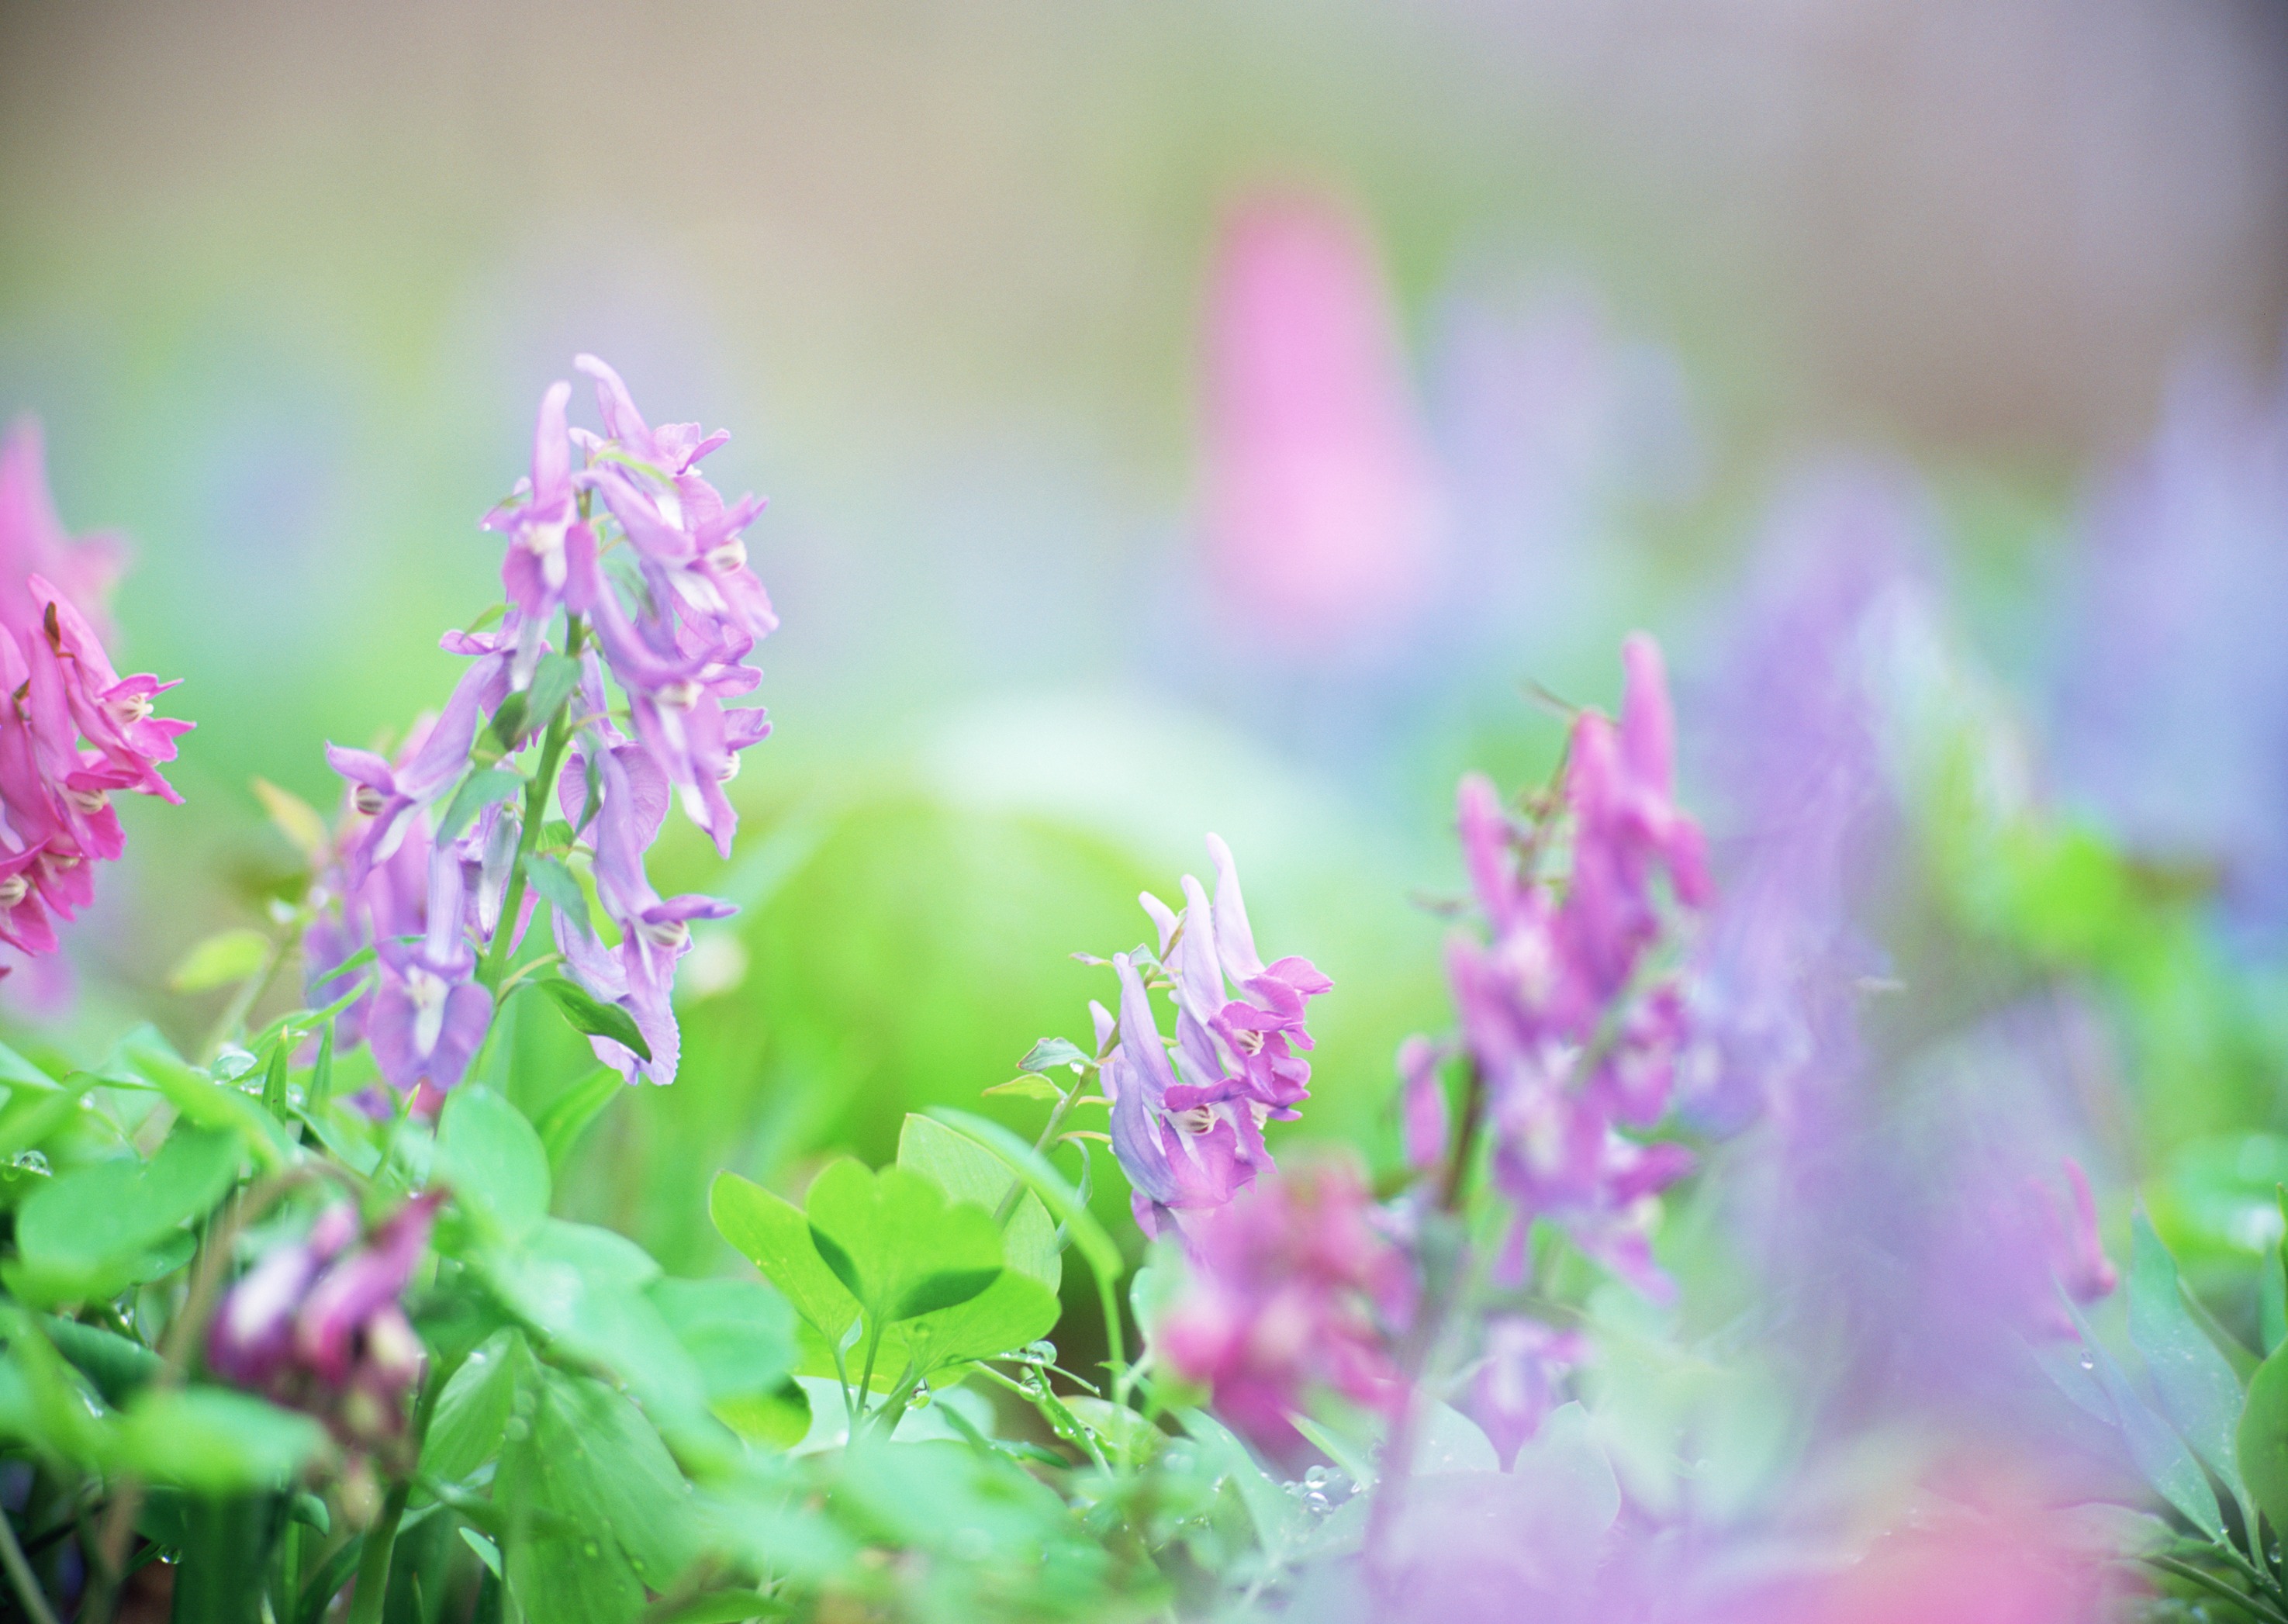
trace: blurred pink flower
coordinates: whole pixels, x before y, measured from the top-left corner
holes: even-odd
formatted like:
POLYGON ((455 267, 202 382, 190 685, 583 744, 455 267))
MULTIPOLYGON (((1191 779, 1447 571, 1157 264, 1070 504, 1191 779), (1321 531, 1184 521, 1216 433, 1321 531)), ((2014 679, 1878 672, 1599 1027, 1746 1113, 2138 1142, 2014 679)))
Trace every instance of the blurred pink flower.
POLYGON ((28 415, 14 421, 0 446, 0 623, 22 632, 39 623, 43 608, 28 582, 36 574, 48 581, 106 636, 111 631, 104 613, 110 591, 125 567, 128 551, 122 539, 105 533, 71 539, 59 519, 46 482, 43 434, 38 421, 28 415))
POLYGON ((1157 1332, 1159 1351, 1177 1374, 1211 1386, 1216 1409, 1231 1425, 1268 1448, 1285 1446, 1296 1436, 1289 1420, 1315 1388, 1331 1389, 1360 1404, 1387 1409, 1402 1393, 1388 1337, 1411 1314, 1416 1284, 1407 1256, 1378 1229, 1370 1192, 1362 1173, 1347 1162, 1328 1161, 1288 1175, 1268 1176, 1194 1227, 1188 1285, 1157 1332))
POLYGON ((1255 194, 1226 214, 1213 276, 1208 330, 1206 537, 1212 566, 1236 620, 1292 653, 1370 653, 1404 631, 1434 590, 1441 552, 1437 483, 1410 387, 1390 293, 1362 226, 1330 200, 1299 194, 1255 194))

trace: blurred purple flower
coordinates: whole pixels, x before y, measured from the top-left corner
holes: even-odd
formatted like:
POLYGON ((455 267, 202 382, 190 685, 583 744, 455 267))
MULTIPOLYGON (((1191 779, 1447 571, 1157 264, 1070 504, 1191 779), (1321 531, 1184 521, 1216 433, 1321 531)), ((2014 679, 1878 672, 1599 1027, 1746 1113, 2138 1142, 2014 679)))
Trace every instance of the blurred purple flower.
POLYGON ((276 1247, 231 1287, 208 1330, 207 1365, 221 1379, 319 1416, 349 1448, 367 1448, 391 1443, 404 1430, 404 1400, 418 1379, 425 1356, 399 1300, 425 1254, 442 1190, 432 1189, 411 1197, 359 1244, 357 1209, 346 1201, 323 1211, 305 1239, 276 1247))
POLYGON ((2074 616, 2055 689, 2054 761, 2062 787, 2144 857, 2214 870, 2233 919, 2260 931, 2288 929, 2288 647, 2279 630, 2288 621, 2288 387, 2276 378, 2259 386, 2213 363, 2181 368, 2153 442, 2097 495, 2070 586, 2074 616))
POLYGON ((1464 1047, 1482 1083, 1495 1182, 1515 1208, 1505 1274, 1522 1271, 1524 1233, 1537 1217, 1559 1223, 1584 1250, 1649 1293, 1664 1295, 1668 1283, 1652 1262, 1647 1233, 1650 1198, 1691 1168, 1693 1156, 1673 1143, 1641 1143, 1619 1130, 1652 1129, 1668 1113, 1678 1057, 1689 1036, 1683 995, 1668 978, 1646 978, 1648 959, 1667 929, 1655 882, 1659 878, 1688 917, 1713 900, 1698 826, 1673 803, 1672 729, 1662 661, 1651 640, 1638 635, 1624 644, 1625 688, 1620 723, 1585 710, 1573 725, 1556 801, 1528 826, 1511 819, 1489 780, 1470 774, 1458 790, 1458 826, 1488 939, 1458 933, 1449 944, 1449 970, 1464 1047), (1570 849, 1562 880, 1547 867, 1561 836, 1570 849))
POLYGON ((1535 1435, 1557 1398, 1557 1382, 1563 1371, 1584 1361, 1587 1352, 1586 1340, 1577 1332, 1561 1331, 1538 1320, 1510 1314, 1489 1319, 1483 1330, 1484 1352, 1470 1390, 1469 1411, 1492 1443, 1505 1471, 1509 1470, 1520 1448, 1535 1435))

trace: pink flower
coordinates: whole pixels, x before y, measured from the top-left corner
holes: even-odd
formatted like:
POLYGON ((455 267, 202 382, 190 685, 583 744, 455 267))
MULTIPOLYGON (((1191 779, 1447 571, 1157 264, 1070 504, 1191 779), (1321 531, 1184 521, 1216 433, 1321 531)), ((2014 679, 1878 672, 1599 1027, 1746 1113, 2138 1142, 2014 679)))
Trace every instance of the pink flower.
POLYGON ((1207 362, 1208 482, 1205 529, 1211 558, 1239 621, 1295 653, 1379 645, 1404 630, 1434 589, 1440 551, 1434 477, 1407 380, 1389 293, 1361 226, 1338 205, 1307 196, 1259 195, 1243 202, 1226 216, 1212 289, 1207 362))
POLYGON ((121 564, 121 550, 107 539, 73 543, 58 521, 46 488, 36 424, 20 422, 0 449, 0 941, 25 955, 52 953, 58 946, 50 915, 69 919, 93 899, 91 862, 119 858, 125 838, 110 799, 115 791, 129 790, 180 802, 159 767, 177 755, 175 740, 193 725, 153 715, 153 699, 172 685, 146 674, 122 678, 113 668, 92 616, 121 564))
POLYGON ((1188 1283, 1156 1333, 1158 1351, 1177 1375, 1212 1387, 1215 1407, 1234 1427, 1271 1447, 1294 1439, 1290 1416, 1303 1407, 1313 1389, 1328 1389, 1372 1408, 1394 1409, 1402 1391, 1390 1339, 1411 1314, 1417 1285, 1405 1255, 1380 1232, 1364 1175, 1348 1162, 1325 1162, 1286 1176, 1270 1176, 1197 1224, 1192 1235, 1188 1283))

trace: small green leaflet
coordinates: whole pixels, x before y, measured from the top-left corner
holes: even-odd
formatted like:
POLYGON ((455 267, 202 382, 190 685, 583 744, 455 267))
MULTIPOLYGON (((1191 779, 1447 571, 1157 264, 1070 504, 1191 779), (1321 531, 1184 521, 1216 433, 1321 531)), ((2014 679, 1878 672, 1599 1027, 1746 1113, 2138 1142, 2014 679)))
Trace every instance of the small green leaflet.
POLYGON ((194 946, 171 971, 167 982, 171 990, 181 993, 203 992, 240 981, 259 970, 270 950, 270 939, 257 929, 240 927, 209 936, 194 946))
POLYGON ((1039 1040, 1020 1063, 1020 1071, 1027 1073, 1044 1073, 1061 1066, 1084 1067, 1093 1064, 1090 1057, 1067 1039, 1052 1037, 1039 1040))
POLYGON ((1014 1096, 1052 1102, 1061 1099, 1063 1092, 1053 1081, 1037 1073, 1029 1072, 1001 1084, 984 1089, 981 1092, 985 1097, 1014 1096))
POLYGON ((525 788, 525 780, 514 772, 494 767, 470 772, 456 791, 439 825, 436 839, 442 843, 457 837, 486 807, 513 796, 525 788))
POLYGON ((616 1042, 647 1061, 653 1058, 648 1045, 628 1011, 618 1004, 603 1002, 568 978, 550 976, 538 978, 530 983, 546 993, 567 1020, 576 1031, 616 1042))
POLYGON ((565 913, 584 937, 594 937, 589 900, 578 881, 563 863, 557 859, 534 852, 523 857, 524 868, 532 888, 544 900, 565 913))

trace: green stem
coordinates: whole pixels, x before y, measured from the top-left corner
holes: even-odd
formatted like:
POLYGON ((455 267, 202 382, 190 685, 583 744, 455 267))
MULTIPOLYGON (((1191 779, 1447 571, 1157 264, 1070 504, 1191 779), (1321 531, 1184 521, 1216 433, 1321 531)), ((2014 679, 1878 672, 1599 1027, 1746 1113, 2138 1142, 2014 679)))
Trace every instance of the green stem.
POLYGON ((2144 1559, 2150 1565, 2195 1585, 2238 1607, 2252 1617, 2270 1624, 2288 1616, 2276 1609, 2260 1605, 2257 1600, 2234 1589, 2214 1577, 2190 1565, 2167 1557, 2150 1557, 2144 1559))
POLYGON ((56 1618, 36 1580, 20 1545, 8 1518, 0 1513, 0 1564, 4 1564, 8 1577, 30 1618, 37 1624, 57 1624, 56 1618))
MULTIPOLYGON (((355 1586, 345 1624, 381 1624, 395 1541, 404 1516, 415 1475, 410 1467, 388 1490, 380 1515, 365 1536, 356 1573, 355 1586)), ((428 1425, 443 1383, 433 1377, 424 1382, 406 1438, 409 1461, 417 1461, 428 1425)))
MULTIPOLYGON (((489 990, 499 990, 512 954, 527 883, 526 860, 537 850, 549 802, 570 732, 571 695, 568 695, 547 722, 537 772, 527 788, 522 829, 515 861, 512 866, 496 937, 479 970, 479 979, 489 990)), ((584 629, 581 616, 567 612, 566 654, 576 659, 583 645, 584 629)))
MULTIPOLYGON (((1067 1089, 1053 1110, 1034 1146, 1037 1154, 1044 1154, 1067 1115, 1090 1079, 1084 1072, 1067 1089)), ((997 1224, 1005 1225, 1025 1192, 1024 1180, 1013 1172, 1011 1186, 999 1203, 994 1215, 997 1224)))

